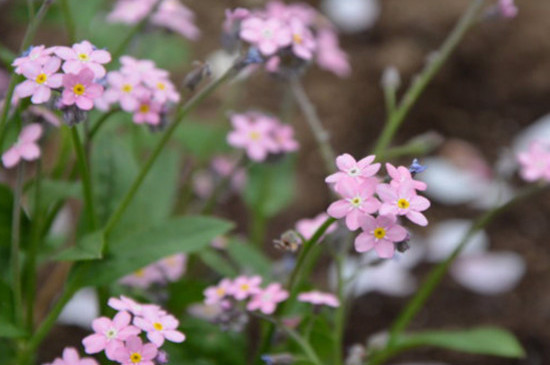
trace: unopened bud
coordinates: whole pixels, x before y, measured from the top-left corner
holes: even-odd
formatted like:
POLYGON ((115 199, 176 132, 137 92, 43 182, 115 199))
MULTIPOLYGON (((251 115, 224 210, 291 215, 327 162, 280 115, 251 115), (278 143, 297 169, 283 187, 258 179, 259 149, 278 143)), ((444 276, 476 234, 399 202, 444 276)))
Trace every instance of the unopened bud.
POLYGON ((392 66, 388 66, 384 71, 382 75, 381 82, 381 84, 382 88, 387 89, 391 89, 395 90, 399 88, 401 83, 400 75, 399 72, 396 67, 392 66))
POLYGON ((296 252, 302 244, 302 240, 298 234, 298 233, 293 230, 291 230, 284 232, 279 239, 272 240, 276 248, 285 251, 296 252))

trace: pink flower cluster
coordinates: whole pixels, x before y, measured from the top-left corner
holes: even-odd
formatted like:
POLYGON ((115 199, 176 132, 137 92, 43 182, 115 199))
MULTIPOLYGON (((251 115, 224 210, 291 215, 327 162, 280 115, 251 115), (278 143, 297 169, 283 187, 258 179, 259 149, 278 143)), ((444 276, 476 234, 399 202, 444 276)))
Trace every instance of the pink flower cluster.
POLYGON ((320 67, 329 70, 342 77, 348 76, 351 71, 347 56, 340 48, 334 27, 312 7, 306 4, 285 4, 280 1, 269 1, 264 9, 250 11, 240 8, 230 11, 226 11, 226 18, 223 28, 228 37, 235 36, 257 50, 267 60, 266 65, 267 71, 278 72, 289 57, 304 63, 316 61, 320 67), (319 21, 322 17, 324 21, 319 21))
POLYGON ((177 254, 162 259, 134 272, 131 274, 124 277, 120 281, 120 283, 126 285, 145 289, 154 284, 161 284, 161 285, 179 280, 186 270, 186 266, 187 258, 185 254, 177 254))
POLYGON ((550 182, 550 144, 544 142, 539 140, 535 140, 530 143, 528 150, 518 154, 517 159, 520 165, 520 176, 525 180, 529 182, 540 180, 550 182))
POLYGON ((429 208, 430 204, 429 200, 416 193, 426 189, 425 183, 413 179, 409 169, 403 166, 395 167, 387 162, 386 169, 390 178, 390 183, 381 183, 376 175, 380 167, 380 163, 373 163, 375 156, 371 155, 357 161, 348 153, 337 157, 336 162, 339 171, 327 177, 326 182, 332 185, 336 193, 340 195, 341 199, 331 204, 327 211, 330 216, 338 219, 345 218, 346 225, 352 232, 362 227, 362 233, 355 239, 355 247, 358 252, 364 252, 374 249, 381 258, 392 258, 395 251, 394 243, 404 241, 408 235, 406 229, 398 223, 398 216, 404 216, 414 223, 424 227, 429 223, 422 212, 429 208))
POLYGON ((158 306, 150 304, 141 304, 129 298, 123 296, 119 298, 111 298, 107 304, 119 312, 113 318, 101 317, 96 319, 91 323, 94 333, 84 338, 82 342, 86 353, 95 354, 104 351, 107 359, 126 365, 155 365, 154 361, 159 353, 159 348, 164 344, 165 340, 181 344, 185 339, 185 335, 177 330, 179 322, 176 318, 158 306), (144 342, 139 335, 143 333, 150 342, 144 342))
POLYGON ((287 291, 282 288, 281 284, 277 283, 272 283, 261 289, 262 278, 258 276, 239 276, 233 280, 226 278, 223 279, 215 286, 208 287, 204 292, 206 305, 220 305, 222 308, 227 307, 231 307, 231 300, 240 302, 247 300, 246 309, 250 311, 258 310, 265 314, 271 314, 275 312, 277 304, 287 299, 289 295, 287 291))
POLYGON ((244 148, 249 158, 258 162, 264 161, 269 154, 276 154, 296 151, 300 147, 294 136, 294 129, 289 125, 281 123, 277 118, 256 112, 250 112, 242 114, 235 114, 231 115, 230 119, 234 129, 227 135, 227 140, 230 145, 237 148, 244 148))
POLYGON ((189 39, 194 40, 199 38, 200 32, 194 23, 195 14, 188 8, 177 0, 118 0, 114 8, 107 18, 110 22, 118 22, 128 24, 135 24, 143 20, 151 12, 158 1, 161 1, 156 10, 149 19, 151 23, 156 26, 166 28, 171 31, 175 32, 189 39))
POLYGON ((127 112, 133 113, 133 121, 137 124, 147 124, 155 126, 161 124, 162 116, 166 111, 170 103, 176 103, 180 100, 180 96, 172 82, 170 81, 168 72, 157 68, 154 62, 150 60, 138 60, 128 56, 124 56, 120 58, 121 66, 120 70, 107 73, 107 89, 98 104, 101 109, 107 110, 111 104, 118 103, 123 110, 127 112))
POLYGON ((103 65, 111 61, 111 55, 106 50, 99 50, 88 41, 83 41, 70 47, 58 46, 47 48, 43 45, 31 48, 27 54, 14 60, 13 64, 16 73, 24 76, 26 80, 16 86, 15 92, 16 96, 22 98, 31 97, 31 103, 40 104, 50 101, 52 90, 62 91, 60 102, 61 107, 75 105, 82 110, 91 110, 94 105, 94 101, 103 94, 103 88, 97 81, 105 76, 106 71, 103 65))
POLYGON ((40 124, 34 123, 23 128, 15 144, 5 152, 2 154, 2 162, 6 168, 11 168, 17 165, 21 160, 32 161, 37 159, 41 156, 41 151, 38 142, 43 132, 42 126, 40 124))

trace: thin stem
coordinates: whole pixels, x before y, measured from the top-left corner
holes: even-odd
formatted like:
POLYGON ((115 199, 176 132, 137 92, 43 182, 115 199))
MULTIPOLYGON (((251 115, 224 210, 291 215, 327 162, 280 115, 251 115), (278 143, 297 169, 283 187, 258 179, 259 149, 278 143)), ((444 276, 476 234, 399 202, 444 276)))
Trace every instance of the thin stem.
POLYGON ((27 0, 27 8, 29 16, 29 19, 33 19, 35 15, 34 0, 27 0))
POLYGON ((60 5, 62 9, 63 15, 65 19, 67 34, 70 43, 72 43, 76 42, 76 30, 75 25, 70 7, 69 2, 68 0, 60 0, 60 5))
POLYGON ((115 108, 103 114, 93 125, 88 134, 88 140, 91 141, 98 132, 100 129, 109 118, 113 115, 122 110, 118 108, 115 108))
POLYGON ((426 66, 422 72, 411 85, 405 94, 394 113, 389 114, 387 122, 380 136, 374 149, 374 153, 380 160, 384 160, 385 151, 410 110, 422 93, 426 87, 444 64, 467 32, 477 20, 485 0, 474 0, 470 5, 446 40, 426 66))
POLYGON ((192 110, 219 87, 236 75, 237 71, 233 66, 218 79, 214 81, 189 100, 183 107, 180 113, 177 113, 177 117, 168 128, 156 146, 127 193, 106 224, 104 232, 107 237, 122 217, 126 209, 134 197, 154 163, 178 126, 187 114, 192 110))
POLYGON ((89 227, 94 232, 98 227, 97 217, 95 211, 92 187, 91 178, 84 149, 76 126, 71 127, 71 135, 77 158, 77 163, 81 176, 84 195, 85 206, 89 227))
POLYGON ((17 168, 17 172, 16 183, 14 191, 12 216, 11 237, 11 252, 10 256, 11 260, 12 278, 13 301, 16 320, 17 325, 22 324, 23 317, 22 314, 22 299, 20 257, 20 238, 21 208, 23 184, 24 165, 21 161, 17 168))
POLYGON ((343 254, 340 254, 335 257, 337 280, 337 292, 340 303, 339 307, 336 310, 335 316, 334 341, 334 354, 333 363, 336 365, 341 365, 343 353, 342 349, 343 343, 344 328, 346 315, 346 304, 344 300, 344 292, 343 267, 344 258, 343 254))
POLYGON ((329 142, 330 136, 328 132, 324 128, 320 118, 313 104, 308 97, 299 80, 295 78, 290 80, 290 84, 291 90, 305 118, 321 152, 327 173, 334 173, 334 168, 335 154, 329 142))

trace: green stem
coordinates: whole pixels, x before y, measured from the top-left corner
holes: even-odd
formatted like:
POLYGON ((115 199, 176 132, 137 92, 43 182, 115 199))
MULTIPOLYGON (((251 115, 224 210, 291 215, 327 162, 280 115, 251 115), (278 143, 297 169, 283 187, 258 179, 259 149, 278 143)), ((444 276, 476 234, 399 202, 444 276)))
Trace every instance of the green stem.
POLYGON ((337 276, 337 292, 340 303, 340 306, 336 310, 335 316, 334 341, 334 354, 333 363, 336 365, 342 365, 343 352, 342 350, 343 344, 343 340, 346 312, 346 304, 344 300, 344 292, 343 267, 344 258, 343 254, 338 254, 335 259, 337 276))
POLYGON ((118 108, 115 108, 103 114, 93 125, 88 134, 88 140, 91 141, 98 132, 100 129, 109 118, 113 115, 122 110, 118 108))
POLYGON ((27 10, 28 8, 29 19, 33 19, 35 15, 34 0, 27 0, 27 10))
POLYGON ((70 7, 69 2, 68 0, 60 0, 60 4, 65 21, 66 25, 67 35, 70 43, 75 43, 77 39, 76 38, 76 30, 75 25, 70 7))
POLYGON ((24 167, 24 163, 20 162, 17 168, 17 172, 16 183, 14 193, 12 215, 11 238, 11 252, 10 256, 11 260, 12 278, 13 301, 16 320, 17 325, 21 325, 23 320, 22 311, 22 300, 20 256, 20 235, 21 209, 24 167))
POLYGON ((463 237, 458 245, 445 261, 436 266, 430 273, 421 287, 397 318, 391 328, 390 335, 386 348, 373 357, 369 365, 377 365, 383 363, 388 357, 387 352, 393 352, 399 335, 403 332, 418 312, 422 309, 424 305, 443 278, 454 261, 475 234, 484 228, 498 216, 519 202, 524 200, 536 194, 549 189, 550 185, 537 185, 526 188, 509 201, 486 212, 477 218, 474 223, 468 231, 463 237))
POLYGON ((325 130, 315 107, 308 97, 300 82, 297 78, 290 79, 290 87, 293 94, 319 147, 325 166, 327 174, 333 173, 335 168, 335 153, 329 142, 330 137, 329 132, 325 130))
POLYGON ((237 71, 233 66, 218 79, 214 81, 189 100, 183 107, 177 118, 173 121, 157 144, 152 153, 142 168, 139 174, 133 183, 129 190, 108 221, 104 229, 105 236, 107 237, 122 217, 126 209, 134 197, 154 163, 178 126, 188 113, 192 110, 219 87, 236 75, 237 71))
POLYGON ((71 128, 71 135, 77 158, 77 163, 81 176, 84 195, 85 206, 89 227, 94 232, 98 227, 97 217, 95 213, 91 177, 86 158, 84 149, 76 125, 71 128))
POLYGON ((484 4, 484 0, 474 0, 470 5, 441 47, 406 92, 395 111, 388 115, 388 119, 374 149, 374 153, 380 160, 384 160, 384 155, 389 144, 410 110, 422 93, 426 87, 444 64, 467 32, 477 20, 484 4))
MULTIPOLYGON (((28 27, 25 34, 21 45, 18 53, 21 53, 29 47, 39 26, 53 1, 54 0, 44 0, 35 17, 33 18, 28 27)), ((2 112, 0 119, 0 149, 2 147, 5 135, 5 129, 15 87, 21 77, 13 72, 10 81, 6 95, 2 112)))

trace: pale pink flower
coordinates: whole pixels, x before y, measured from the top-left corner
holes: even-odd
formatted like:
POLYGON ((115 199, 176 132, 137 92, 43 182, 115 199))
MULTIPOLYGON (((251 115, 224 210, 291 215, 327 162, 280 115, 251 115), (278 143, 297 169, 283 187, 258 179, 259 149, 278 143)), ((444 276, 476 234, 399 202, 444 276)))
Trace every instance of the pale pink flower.
POLYGON ((288 46, 292 43, 292 37, 289 27, 278 19, 274 18, 263 19, 258 17, 251 17, 242 21, 240 35, 241 38, 246 41, 257 47, 263 55, 268 56, 272 55, 277 52, 278 49, 288 46))
POLYGON ((135 24, 142 20, 152 9, 154 5, 156 0, 118 0, 113 10, 107 16, 107 20, 111 22, 118 22, 128 24, 135 24))
POLYGON ((150 286, 155 283, 164 283, 164 276, 162 272, 156 264, 151 264, 143 268, 137 270, 132 273, 121 278, 119 282, 124 285, 146 289, 150 286))
POLYGON ((518 9, 515 4, 513 0, 499 0, 498 5, 498 9, 501 15, 506 18, 512 18, 516 17, 518 13, 518 9))
POLYGON ((258 310, 267 315, 274 313, 276 309, 277 304, 287 299, 289 295, 287 291, 283 289, 280 283, 272 283, 264 289, 258 293, 254 295, 250 301, 247 305, 247 310, 251 311, 258 310))
POLYGON ((156 264, 159 269, 164 275, 168 281, 172 281, 173 282, 179 280, 184 273, 186 269, 187 256, 183 253, 179 253, 159 260, 156 264))
POLYGON ((180 95, 171 81, 165 77, 149 77, 143 80, 147 86, 148 86, 153 93, 153 100, 159 103, 163 104, 167 102, 171 102, 176 103, 180 100, 180 95))
POLYGON ((517 159, 520 165, 520 175, 525 181, 532 182, 542 179, 546 181, 550 181, 550 148, 541 141, 535 140, 530 143, 528 151, 522 152, 518 154, 517 159))
POLYGON ((71 105, 76 104, 77 107, 83 110, 91 110, 94 105, 94 100, 100 97, 103 92, 103 87, 93 81, 94 79, 94 73, 88 68, 83 68, 76 74, 65 74, 63 77, 63 84, 64 88, 61 100, 62 104, 67 105, 71 105))
POLYGON ((25 56, 19 57, 14 60, 12 64, 15 67, 14 72, 18 74, 22 74, 22 69, 23 65, 30 63, 37 64, 41 66, 45 65, 47 61, 49 61, 53 52, 53 48, 47 48, 43 45, 38 46, 32 46, 28 51, 25 56))
POLYGON ((407 236, 407 232, 405 228, 397 224, 397 219, 395 215, 380 215, 375 218, 371 216, 365 216, 360 219, 361 225, 363 232, 356 237, 355 242, 355 249, 359 252, 365 252, 374 248, 379 257, 384 258, 389 258, 393 257, 395 250, 394 242, 399 242, 404 240, 407 236))
POLYGON ((131 320, 131 316, 127 311, 122 311, 117 313, 112 320, 106 317, 102 317, 95 319, 92 323, 92 327, 95 333, 86 337, 82 341, 82 343, 85 348, 85 353, 92 354, 98 353, 104 350, 107 357, 111 360, 115 360, 115 352, 117 348, 123 346, 123 341, 127 339, 128 337, 138 335, 141 331, 140 329, 134 326, 130 325, 131 320))
POLYGON ((299 149, 299 144, 294 137, 294 130, 292 126, 287 124, 280 123, 278 120, 273 120, 273 126, 272 135, 274 140, 278 144, 279 152, 293 152, 299 149))
POLYGON ((395 167, 389 163, 386 163, 386 169, 389 175, 392 179, 390 183, 393 186, 397 188, 401 185, 404 184, 411 186, 416 190, 423 191, 427 189, 427 185, 425 182, 414 180, 408 168, 404 166, 395 167))
POLYGON ((281 58, 278 56, 271 56, 265 63, 265 68, 268 72, 275 73, 279 71, 280 64, 281 62, 281 58))
POLYGON ((200 35, 200 31, 194 23, 194 13, 188 8, 176 0, 163 0, 155 13, 151 18, 151 23, 158 26, 163 27, 178 33, 191 40, 197 40, 200 35))
MULTIPOLYGON (((355 160, 351 155, 346 153, 341 155, 336 158, 336 165, 340 171, 339 171, 328 176, 325 180, 325 182, 339 185, 346 179, 352 179, 358 182, 366 181, 366 178, 374 177, 380 168, 380 163, 372 163, 375 159, 375 155, 370 155, 358 161, 355 160)), ((337 192, 338 188, 336 188, 337 192)))
POLYGON ((272 119, 259 117, 253 118, 250 114, 246 115, 242 114, 235 114, 231 116, 231 123, 235 129, 229 133, 227 139, 229 144, 234 147, 246 149, 247 154, 252 160, 260 162, 264 160, 270 152, 274 153, 278 151, 278 146, 272 136, 273 126, 272 119))
POLYGON ((426 218, 421 212, 429 208, 430 204, 429 200, 416 194, 414 188, 410 185, 403 184, 398 187, 395 187, 388 184, 379 184, 375 190, 382 201, 380 208, 379 214, 384 215, 396 215, 405 216, 411 221, 421 226, 425 226, 429 223, 426 218))
POLYGON ((150 304, 142 304, 132 299, 125 296, 121 296, 120 298, 113 297, 109 299, 107 304, 112 308, 119 311, 126 311, 131 313, 136 316, 141 316, 145 309, 150 310, 155 310, 163 312, 159 306, 150 304))
POLYGON ((120 58, 121 66, 120 71, 125 74, 134 74, 139 76, 141 80, 145 82, 148 78, 155 79, 160 79, 168 77, 168 71, 157 69, 155 62, 148 60, 144 60, 136 59, 130 56, 123 56, 120 58))
POLYGON ((280 19, 284 21, 289 21, 292 19, 297 19, 304 23, 304 24, 311 25, 313 24, 318 15, 317 11, 309 5, 303 3, 293 4, 286 4, 281 1, 275 0, 267 3, 266 6, 265 16, 272 17, 280 19))
MULTIPOLYGON (((299 233, 307 240, 311 239, 315 233, 321 226, 329 217, 326 213, 320 213, 315 217, 311 219, 306 218, 302 219, 297 222, 295 227, 297 232, 299 233)), ((337 223, 335 222, 329 226, 319 240, 320 241, 328 234, 333 233, 337 228, 337 223)))
POLYGON ((16 143, 2 155, 2 162, 6 168, 11 168, 17 165, 21 159, 28 161, 32 161, 37 159, 40 157, 41 153, 39 146, 37 142, 41 136, 43 130, 41 124, 31 124, 23 128, 16 143))
POLYGON ((346 53, 340 48, 336 34, 331 28, 326 28, 320 30, 317 36, 317 62, 321 68, 331 71, 340 77, 347 77, 351 72, 351 68, 346 53))
POLYGON ((115 355, 116 361, 124 365, 155 365, 153 360, 157 356, 158 350, 157 346, 151 343, 143 344, 142 340, 137 336, 130 336, 125 342, 123 347, 120 347, 116 350, 115 355))
POLYGON ((88 68, 93 71, 95 78, 104 78, 106 71, 103 65, 109 63, 111 60, 111 56, 109 52, 105 50, 99 50, 88 41, 83 41, 79 43, 75 43, 72 47, 55 47, 54 51, 56 55, 64 60, 63 69, 66 73, 72 73, 76 74, 85 68, 88 68))
POLYGON ((51 89, 59 88, 62 84, 63 78, 62 74, 56 73, 59 69, 61 62, 57 57, 51 57, 42 65, 37 62, 25 62, 20 66, 21 72, 27 79, 15 87, 15 93, 19 98, 24 98, 32 95, 31 102, 35 104, 39 104, 47 102, 51 96, 51 89))
POLYGON ((323 305, 330 306, 335 308, 340 306, 340 302, 338 298, 334 295, 330 293, 326 293, 318 291, 311 291, 309 292, 304 292, 299 294, 297 298, 300 302, 310 303, 318 306, 323 305))
POLYGON ((230 292, 233 285, 233 282, 229 279, 226 278, 221 280, 217 286, 213 286, 206 288, 204 292, 205 298, 205 304, 210 305, 216 304, 221 302, 230 292))
POLYGON ((232 285, 228 291, 234 298, 240 301, 260 292, 261 290, 260 285, 263 279, 259 276, 254 276, 250 277, 246 276, 238 276, 234 281, 232 285))
POLYGON ((138 98, 143 92, 143 86, 141 86, 141 79, 140 75, 129 73, 127 74, 115 71, 107 73, 107 81, 109 85, 109 89, 106 90, 103 97, 108 103, 112 103, 119 102, 122 109, 128 112, 133 112, 138 108, 139 104, 138 98))
POLYGON ((134 318, 134 325, 147 332, 147 338, 158 347, 162 346, 165 340, 178 343, 185 341, 185 335, 177 330, 179 322, 175 317, 169 314, 162 314, 155 310, 144 310, 142 317, 138 317, 134 318))
POLYGON ((98 365, 98 363, 95 359, 87 357, 81 359, 76 349, 71 347, 67 347, 63 350, 63 354, 62 358, 57 358, 50 364, 44 364, 47 365, 98 365))
POLYGON ((149 93, 144 93, 140 98, 140 102, 138 107, 135 111, 133 115, 133 121, 137 124, 143 124, 156 125, 160 124, 161 120, 160 113, 161 115, 162 108, 161 104, 154 101, 150 98, 149 93))
POLYGON ((374 197, 375 185, 369 182, 363 182, 359 183, 351 179, 342 181, 340 185, 338 192, 343 198, 331 204, 326 212, 332 217, 338 219, 346 217, 346 226, 353 231, 360 227, 360 217, 376 212, 380 206, 380 202, 374 197))
POLYGON ((303 59, 308 60, 312 59, 314 50, 316 49, 316 44, 315 39, 311 31, 303 22, 296 18, 290 19, 290 26, 292 38, 292 50, 295 55, 303 59))

